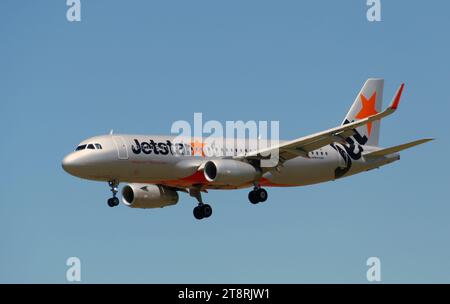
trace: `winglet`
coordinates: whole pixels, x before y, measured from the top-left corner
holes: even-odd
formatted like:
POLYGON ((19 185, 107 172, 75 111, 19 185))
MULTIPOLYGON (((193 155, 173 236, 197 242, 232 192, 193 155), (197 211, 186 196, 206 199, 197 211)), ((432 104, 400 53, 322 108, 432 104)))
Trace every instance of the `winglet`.
POLYGON ((392 110, 396 110, 398 107, 401 97, 404 87, 405 84, 403 82, 397 91, 397 92, 390 106, 390 107, 392 110))

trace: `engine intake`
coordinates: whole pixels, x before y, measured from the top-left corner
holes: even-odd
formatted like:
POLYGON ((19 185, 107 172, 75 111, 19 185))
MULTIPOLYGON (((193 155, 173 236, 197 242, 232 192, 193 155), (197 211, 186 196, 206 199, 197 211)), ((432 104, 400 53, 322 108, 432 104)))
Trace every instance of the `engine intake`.
POLYGON ((239 161, 226 159, 221 159, 219 160, 213 160, 205 162, 204 171, 204 175, 207 181, 213 184, 217 185, 221 185, 238 186, 257 180, 261 176, 261 172, 253 166, 247 163, 239 161))
POLYGON ((138 184, 134 183, 125 186, 122 190, 122 202, 126 205, 132 208, 159 208, 171 205, 175 205, 178 201, 179 197, 177 192, 167 187, 161 185, 147 184, 138 184))

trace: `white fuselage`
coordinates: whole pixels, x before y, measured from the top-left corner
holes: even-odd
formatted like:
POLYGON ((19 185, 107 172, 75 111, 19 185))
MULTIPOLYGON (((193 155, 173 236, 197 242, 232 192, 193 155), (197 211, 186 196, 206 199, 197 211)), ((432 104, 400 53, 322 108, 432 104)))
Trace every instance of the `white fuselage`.
MULTIPOLYGON (((199 140, 190 140, 183 146, 178 146, 174 142, 175 136, 133 135, 119 135, 115 134, 94 137, 81 142, 78 151, 74 151, 63 159, 63 168, 72 175, 91 180, 106 181, 116 180, 121 182, 157 184, 181 188, 187 188, 200 185, 204 189, 231 189, 248 187, 253 185, 247 182, 238 185, 218 185, 209 183, 199 171, 202 164, 209 160, 216 159, 231 158, 252 152, 257 145, 254 140, 227 139, 214 141, 214 145, 210 145, 199 140)), ((263 169, 259 184, 263 186, 299 186, 323 182, 369 170, 390 163, 399 159, 398 153, 376 158, 365 159, 363 154, 370 151, 374 151, 380 148, 347 143, 329 145, 308 153, 308 157, 301 156, 288 160, 276 168, 263 169)))

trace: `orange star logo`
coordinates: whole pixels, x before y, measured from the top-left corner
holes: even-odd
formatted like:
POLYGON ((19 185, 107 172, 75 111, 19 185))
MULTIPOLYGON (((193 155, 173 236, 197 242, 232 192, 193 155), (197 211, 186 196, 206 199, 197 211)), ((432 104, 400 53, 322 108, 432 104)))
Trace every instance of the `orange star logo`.
POLYGON ((196 138, 194 142, 193 140, 191 143, 192 153, 193 156, 199 155, 203 157, 205 157, 205 155, 203 149, 205 144, 201 142, 199 142, 196 138))
MULTIPOLYGON (((376 114, 379 113, 375 108, 376 98, 376 90, 368 100, 364 95, 361 94, 360 97, 362 105, 362 107, 360 111, 355 117, 358 119, 363 119, 365 118, 376 114)), ((372 125, 372 121, 371 122, 367 123, 368 134, 370 138, 372 125)))

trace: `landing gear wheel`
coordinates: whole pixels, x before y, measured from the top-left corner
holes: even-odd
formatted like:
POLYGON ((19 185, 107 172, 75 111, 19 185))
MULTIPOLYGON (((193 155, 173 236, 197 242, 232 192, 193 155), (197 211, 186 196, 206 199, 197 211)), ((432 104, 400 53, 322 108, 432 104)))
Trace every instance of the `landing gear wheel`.
POLYGON ((267 191, 265 189, 261 188, 260 188, 255 191, 256 193, 257 199, 258 197, 259 202, 265 202, 267 200, 268 196, 267 191))
POLYGON ((113 197, 108 199, 107 203, 109 207, 114 207, 119 205, 119 199, 115 196, 117 195, 119 182, 116 180, 111 180, 113 181, 109 181, 108 184, 111 189, 112 195, 113 193, 113 197))
POLYGON ((116 197, 112 197, 114 198, 109 198, 107 202, 108 206, 110 207, 114 207, 119 205, 119 199, 116 197))
POLYGON ((193 213, 194 217, 198 220, 200 220, 204 218, 209 218, 212 214, 212 209, 210 205, 204 203, 201 196, 201 192, 200 188, 192 188, 188 190, 190 195, 191 196, 196 198, 198 202, 198 206, 197 206, 193 209, 193 213))
POLYGON ((202 206, 198 205, 200 206, 195 207, 193 210, 193 214, 196 219, 199 220, 203 219, 204 217, 202 210, 202 206))
POLYGON ((115 206, 112 198, 109 198, 107 202, 108 206, 110 207, 114 207, 115 206))
POLYGON ((210 217, 212 214, 212 209, 210 205, 208 204, 200 204, 192 210, 195 218, 199 220, 210 217))
POLYGON ((209 218, 212 214, 212 209, 210 205, 209 204, 205 204, 201 207, 202 209, 202 210, 204 218, 209 218))
POLYGON ((255 188, 254 190, 250 191, 248 195, 249 201, 253 204, 257 204, 260 202, 264 202, 267 200, 268 196, 267 192, 265 189, 261 188, 255 188))
POLYGON ((253 204, 258 204, 259 202, 258 197, 255 190, 251 190, 253 191, 250 191, 248 195, 249 201, 253 204))
POLYGON ((119 199, 120 198, 115 197, 111 199, 113 200, 112 201, 114 205, 114 206, 118 206, 120 202, 119 199))

